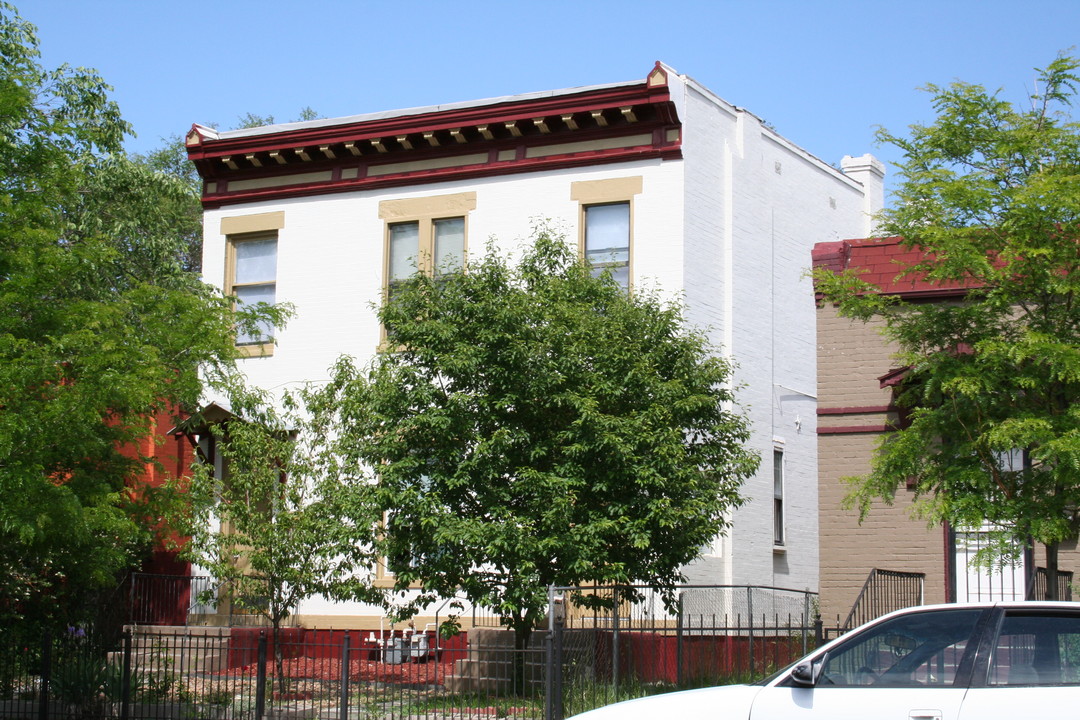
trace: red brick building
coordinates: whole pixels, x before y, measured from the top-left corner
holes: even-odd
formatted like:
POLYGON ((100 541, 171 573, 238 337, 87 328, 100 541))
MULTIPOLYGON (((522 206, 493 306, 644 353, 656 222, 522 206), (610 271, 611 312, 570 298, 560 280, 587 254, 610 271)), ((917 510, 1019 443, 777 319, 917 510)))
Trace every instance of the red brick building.
MULTIPOLYGON (((129 618, 143 624, 185 625, 191 601, 191 564, 179 557, 179 547, 184 539, 167 530, 164 537, 136 573, 129 594, 129 618)), ((138 494, 140 487, 161 487, 170 481, 187 476, 194 459, 194 450, 188 437, 175 432, 176 420, 172 412, 161 410, 151 419, 153 430, 138 441, 122 449, 124 455, 131 458, 144 458, 142 470, 136 482, 132 484, 131 491, 138 494)))

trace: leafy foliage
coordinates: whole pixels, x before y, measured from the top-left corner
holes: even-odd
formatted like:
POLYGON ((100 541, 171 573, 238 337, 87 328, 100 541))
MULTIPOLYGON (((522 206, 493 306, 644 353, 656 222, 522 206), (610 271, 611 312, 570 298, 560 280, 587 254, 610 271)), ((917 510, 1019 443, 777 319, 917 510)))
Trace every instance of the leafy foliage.
POLYGON ((377 469, 377 485, 355 484, 358 492, 374 491, 376 507, 385 514, 385 534, 380 544, 399 590, 422 585, 422 599, 463 593, 473 602, 493 609, 516 630, 520 648, 546 608, 547 585, 643 581, 668 589, 678 580, 680 567, 698 556, 700 547, 726 528, 725 512, 739 503, 738 486, 757 466, 757 457, 744 448, 748 423, 732 410, 728 363, 711 353, 701 335, 685 329, 680 307, 642 289, 629 296, 608 276, 594 277, 561 236, 541 227, 519 265, 512 266, 493 247, 465 273, 416 276, 398 287, 378 315, 388 330, 388 347, 365 372, 344 358, 337 365, 332 383, 322 391, 340 410, 338 443, 345 467, 377 469))
POLYGON ((132 164, 158 179, 167 178, 171 189, 161 195, 159 207, 155 209, 161 223, 158 227, 166 228, 173 238, 180 237, 183 241, 182 252, 180 256, 182 267, 186 270, 197 273, 202 269, 202 209, 200 201, 202 182, 194 165, 188 160, 186 146, 182 137, 178 135, 164 140, 162 146, 144 155, 134 154, 130 159, 132 164))
MULTIPOLYGON (((374 566, 374 532, 377 522, 363 493, 347 493, 328 433, 332 411, 321 404, 325 396, 307 389, 285 394, 280 412, 257 391, 234 392, 231 403, 236 415, 208 426, 214 437, 213 453, 194 469, 184 495, 186 512, 171 521, 190 538, 185 553, 219 580, 223 594, 236 608, 266 617, 273 627, 279 679, 284 678, 279 632, 283 622, 302 600, 318 593, 339 600, 380 600, 368 582, 369 570, 374 566)), ((196 425, 206 421, 196 416, 188 421, 196 425)))
POLYGON ((1065 111, 1076 94, 1078 60, 1062 56, 1040 74, 1040 91, 1029 108, 1017 108, 979 85, 928 86, 938 118, 930 125, 913 125, 907 138, 880 131, 880 138, 905 152, 894 207, 883 214, 884 234, 902 236, 906 245, 923 250, 921 262, 898 269, 898 278, 925 278, 941 286, 969 288, 961 302, 908 301, 878 293, 876 288, 850 275, 817 274, 818 288, 850 318, 883 320, 885 336, 897 346, 899 363, 912 368, 899 403, 910 410, 911 425, 884 438, 868 476, 854 479, 852 500, 866 511, 875 497, 891 498, 898 484, 913 478, 925 518, 975 528, 988 521, 998 529, 999 551, 1030 537, 1047 544, 1053 557, 1057 542, 1076 535, 1080 502, 1080 268, 1080 127, 1065 111))
POLYGON ((132 493, 129 489, 149 460, 136 452, 135 442, 149 436, 152 416, 196 404, 206 382, 228 377, 234 356, 232 304, 186 269, 184 235, 176 231, 189 191, 182 182, 122 157, 119 144, 129 130, 102 79, 91 71, 64 66, 50 72, 40 67, 36 32, 6 4, 0 7, 0 409, 0 618, 32 616, 43 622, 75 622, 88 611, 82 601, 115 584, 117 574, 137 560, 152 538, 150 492, 132 493))
MULTIPOLYGON (((285 394, 279 411, 256 391, 233 395, 232 404, 236 415, 209 426, 215 438, 213 452, 220 455, 220 464, 205 461, 194 468, 187 492, 187 514, 180 519, 183 531, 191 536, 187 553, 223 583, 233 603, 263 615, 276 627, 294 611, 299 601, 319 592, 339 599, 364 599, 370 591, 362 580, 374 562, 372 544, 376 520, 355 502, 365 500, 361 494, 346 493, 337 458, 333 455, 326 410, 320 405, 321 395, 308 389, 285 394)), ((198 416, 188 422, 202 422, 198 416)))

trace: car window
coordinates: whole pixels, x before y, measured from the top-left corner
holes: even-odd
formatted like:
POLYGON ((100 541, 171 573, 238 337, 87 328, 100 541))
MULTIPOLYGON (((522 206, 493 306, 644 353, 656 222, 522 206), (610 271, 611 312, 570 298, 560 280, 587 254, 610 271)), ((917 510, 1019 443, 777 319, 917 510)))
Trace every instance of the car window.
POLYGON ((871 627, 854 635, 829 653, 817 686, 821 688, 862 686, 881 687, 952 686, 981 610, 963 609, 904 615, 871 627))
POLYGON ((1080 685, 1080 614, 1011 611, 1007 613, 1003 620, 989 668, 987 684, 991 686, 1054 685, 1080 685))

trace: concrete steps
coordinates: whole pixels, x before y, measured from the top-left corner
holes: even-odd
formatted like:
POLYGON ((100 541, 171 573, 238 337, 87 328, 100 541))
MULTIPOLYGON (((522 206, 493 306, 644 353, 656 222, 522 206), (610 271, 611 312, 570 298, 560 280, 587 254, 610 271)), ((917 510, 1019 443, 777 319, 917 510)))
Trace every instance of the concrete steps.
MULTIPOLYGON (((484 694, 507 694, 514 690, 513 679, 515 635, 512 630, 493 628, 473 628, 468 631, 469 651, 468 658, 455 661, 452 673, 446 678, 445 683, 448 690, 455 693, 472 692, 484 694)), ((543 656, 529 651, 526 655, 523 675, 526 688, 540 690, 544 682, 543 656)), ((535 648, 538 642, 537 634, 534 634, 530 647, 535 648)))
POLYGON ((169 668, 175 672, 198 673, 218 672, 227 669, 230 633, 230 628, 198 626, 131 626, 132 640, 132 667, 152 671, 169 668))

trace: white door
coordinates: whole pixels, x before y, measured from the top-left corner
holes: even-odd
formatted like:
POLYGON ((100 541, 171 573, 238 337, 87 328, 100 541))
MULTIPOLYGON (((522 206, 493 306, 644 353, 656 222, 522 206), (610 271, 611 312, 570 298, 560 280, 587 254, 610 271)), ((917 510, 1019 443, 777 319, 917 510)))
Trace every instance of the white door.
POLYGON ((1023 688, 1015 687, 970 689, 965 699, 959 720, 1013 720, 1021 718, 1058 718, 1075 717, 1076 709, 1080 703, 1080 687, 1031 687, 1023 688))
POLYGON ((1018 549, 1019 559, 1014 562, 997 560, 990 566, 976 562, 976 553, 988 544, 986 527, 970 531, 957 531, 955 537, 956 579, 957 603, 1026 600, 1026 573, 1022 549, 1018 549))

